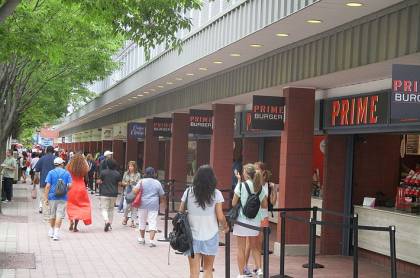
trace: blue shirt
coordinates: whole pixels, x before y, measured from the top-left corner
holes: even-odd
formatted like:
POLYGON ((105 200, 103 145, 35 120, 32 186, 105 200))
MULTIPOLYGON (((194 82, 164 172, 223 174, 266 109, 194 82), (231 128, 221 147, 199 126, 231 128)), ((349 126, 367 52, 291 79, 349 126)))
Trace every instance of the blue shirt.
POLYGON ((70 173, 66 170, 60 167, 58 167, 48 172, 47 176, 45 180, 45 183, 49 183, 51 187, 50 188, 48 195, 48 200, 67 200, 67 192, 64 196, 58 197, 55 196, 55 190, 59 177, 63 180, 66 185, 69 185, 72 181, 70 173))
POLYGON ((151 211, 158 211, 159 209, 159 197, 164 195, 165 193, 160 182, 158 180, 151 178, 145 178, 141 180, 140 180, 136 186, 138 190, 142 185, 143 189, 143 190, 140 209, 147 209, 151 211))
POLYGON ((35 167, 35 171, 40 173, 40 187, 43 188, 47 185, 45 181, 48 173, 55 168, 54 163, 54 159, 56 158, 53 154, 49 153, 40 158, 38 162, 35 167))

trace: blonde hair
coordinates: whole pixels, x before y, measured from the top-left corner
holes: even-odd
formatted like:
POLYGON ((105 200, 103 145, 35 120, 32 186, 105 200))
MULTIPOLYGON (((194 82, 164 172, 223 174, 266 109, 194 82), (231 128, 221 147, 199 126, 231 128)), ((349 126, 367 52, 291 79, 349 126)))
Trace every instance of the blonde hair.
POLYGON ((254 164, 248 163, 250 164, 246 164, 243 168, 245 172, 250 178, 253 182, 254 190, 255 192, 259 192, 262 188, 262 175, 261 171, 257 170, 254 164))
POLYGON ((134 168, 134 173, 138 172, 137 171, 137 163, 134 161, 129 161, 127 167, 127 173, 129 173, 129 166, 133 166, 134 168))

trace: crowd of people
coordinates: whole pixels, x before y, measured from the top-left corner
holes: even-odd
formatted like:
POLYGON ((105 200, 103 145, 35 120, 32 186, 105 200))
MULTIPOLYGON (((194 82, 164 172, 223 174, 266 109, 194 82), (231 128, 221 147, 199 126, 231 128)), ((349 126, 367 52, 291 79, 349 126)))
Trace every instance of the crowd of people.
MULTIPOLYGON (((52 147, 47 147, 44 152, 22 152, 20 159, 14 159, 12 151, 7 151, 5 160, 1 165, 3 177, 2 201, 11 203, 13 194, 13 184, 16 179, 16 169, 21 168, 19 179, 24 183, 30 175, 31 185, 38 187, 39 211, 50 224, 48 236, 55 240, 60 240, 60 228, 63 220, 67 215, 70 231, 78 233, 80 220, 86 225, 92 224, 92 211, 89 193, 99 195, 101 213, 104 223, 104 233, 112 230, 114 211, 117 207, 118 212, 124 213, 122 224, 134 228, 138 227, 138 244, 146 244, 145 233, 147 224, 149 231, 149 247, 156 247, 157 220, 160 203, 164 198, 164 191, 162 185, 156 178, 156 171, 151 167, 146 168, 143 176, 135 161, 129 161, 125 172, 121 173, 111 151, 106 151, 102 154, 90 154, 59 152, 52 147), (116 203, 120 187, 123 188, 120 200, 116 203), (141 198, 139 202, 134 201, 138 194, 141 198)), ((213 170, 209 165, 202 165, 196 172, 191 186, 186 189, 182 197, 179 211, 188 210, 188 218, 193 241, 193 255, 190 250, 184 253, 188 258, 190 269, 190 277, 199 277, 201 264, 205 277, 213 277, 213 265, 219 244, 219 231, 229 232, 230 228, 223 211, 224 196, 217 188, 217 179, 213 170)), ((264 163, 258 162, 253 164, 234 163, 233 190, 231 206, 235 207, 238 203, 245 207, 249 196, 254 194, 258 197, 260 206, 255 216, 251 218, 245 214, 243 209, 239 210, 237 221, 257 227, 261 226, 268 216, 268 210, 276 203, 277 191, 270 179, 271 174, 264 163)), ((237 238, 238 253, 237 253, 238 277, 262 276, 261 257, 262 236, 260 232, 235 224, 232 232, 237 238), (248 269, 248 260, 252 256, 254 263, 254 269, 248 269)))

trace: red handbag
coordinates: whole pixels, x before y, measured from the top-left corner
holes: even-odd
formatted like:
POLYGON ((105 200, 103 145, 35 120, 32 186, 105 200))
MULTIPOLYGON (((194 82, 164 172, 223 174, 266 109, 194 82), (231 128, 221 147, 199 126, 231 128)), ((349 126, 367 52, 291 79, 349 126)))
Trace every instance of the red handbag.
POLYGON ((133 202, 132 201, 132 206, 136 208, 139 208, 141 205, 143 189, 142 182, 140 179, 140 186, 139 191, 136 196, 133 202))

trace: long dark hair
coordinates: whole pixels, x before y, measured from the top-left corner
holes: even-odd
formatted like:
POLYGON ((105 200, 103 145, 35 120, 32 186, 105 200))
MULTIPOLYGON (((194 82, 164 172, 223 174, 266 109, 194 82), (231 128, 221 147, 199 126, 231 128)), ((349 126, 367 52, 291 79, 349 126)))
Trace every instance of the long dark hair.
POLYGON ((210 205, 212 204, 217 182, 213 169, 208 165, 201 165, 198 169, 193 179, 193 191, 195 196, 196 202, 202 209, 205 209, 206 204, 210 205))

